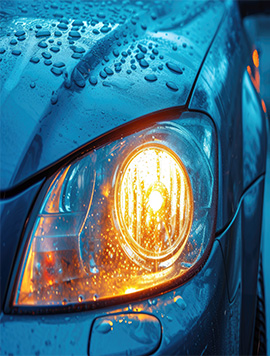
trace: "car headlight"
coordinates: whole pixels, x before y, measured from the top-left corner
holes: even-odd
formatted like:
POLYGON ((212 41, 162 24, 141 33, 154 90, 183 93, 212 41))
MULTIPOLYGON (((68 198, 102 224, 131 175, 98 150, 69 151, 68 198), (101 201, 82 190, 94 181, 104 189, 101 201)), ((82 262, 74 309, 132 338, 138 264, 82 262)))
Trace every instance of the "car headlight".
POLYGON ((216 212, 215 201, 216 153, 214 129, 210 121, 206 119, 194 119, 194 114, 184 114, 181 119, 170 122, 155 123, 148 128, 119 139, 85 153, 75 160, 58 170, 46 183, 40 194, 43 198, 37 216, 32 217, 32 228, 22 261, 14 292, 13 306, 58 306, 84 302, 97 305, 137 292, 142 296, 183 281, 200 262, 208 247, 213 231, 216 212))

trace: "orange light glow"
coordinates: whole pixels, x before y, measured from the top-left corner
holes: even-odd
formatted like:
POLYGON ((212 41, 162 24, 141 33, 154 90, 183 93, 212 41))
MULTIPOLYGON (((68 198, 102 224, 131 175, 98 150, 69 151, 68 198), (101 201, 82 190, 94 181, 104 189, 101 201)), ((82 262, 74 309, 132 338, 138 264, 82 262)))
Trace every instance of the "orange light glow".
POLYGON ((250 66, 247 66, 247 71, 255 88, 258 93, 260 92, 260 76, 259 71, 256 67, 255 72, 255 76, 253 76, 252 71, 250 66))
POLYGON ((121 179, 118 184, 116 203, 116 207, 124 241, 124 246, 127 246, 127 253, 131 253, 130 248, 132 251, 132 259, 138 258, 138 264, 146 263, 152 269, 156 269, 154 261, 170 260, 181 253, 181 246, 184 246, 184 242, 188 237, 192 222, 193 212, 193 202, 192 191, 187 173, 181 161, 168 148, 153 144, 142 148, 129 156, 122 171, 121 179))
POLYGON ((154 190, 150 193, 149 200, 149 204, 151 208, 152 208, 154 212, 156 212, 160 210, 164 202, 164 200, 160 192, 154 190))
POLYGON ((136 292, 136 288, 128 288, 127 290, 126 288, 125 294, 130 294, 136 292))
POLYGON ((262 108, 265 113, 266 113, 267 110, 266 107, 265 103, 263 99, 261 99, 262 108))
POLYGON ((253 62, 256 68, 260 67, 259 66, 259 58, 258 51, 255 49, 253 52, 252 56, 253 62))

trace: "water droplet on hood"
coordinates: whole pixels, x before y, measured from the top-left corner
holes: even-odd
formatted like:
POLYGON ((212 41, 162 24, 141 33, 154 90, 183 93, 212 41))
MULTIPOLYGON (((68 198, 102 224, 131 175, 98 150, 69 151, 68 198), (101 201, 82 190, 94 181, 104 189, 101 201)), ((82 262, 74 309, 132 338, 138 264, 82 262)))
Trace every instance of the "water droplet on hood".
POLYGON ((45 41, 40 41, 42 42, 39 42, 38 46, 41 48, 47 48, 48 47, 47 43, 43 42, 45 41))
POLYGON ((185 302, 181 296, 175 296, 174 298, 174 302, 183 310, 185 310, 187 306, 186 302, 185 302))
POLYGON ((157 76, 153 74, 149 74, 144 77, 146 81, 153 82, 157 80, 157 76))
POLYGON ((39 62, 41 60, 37 57, 32 57, 30 60, 30 62, 35 63, 35 64, 39 62))
POLYGON ((60 23, 56 26, 60 29, 63 30, 67 30, 68 28, 67 24, 63 23, 60 23))
POLYGON ((112 321, 108 320, 103 320, 96 326, 96 330, 101 333, 105 334, 111 331, 113 326, 113 325, 112 321))
POLYGON ((59 68, 53 67, 52 66, 51 71, 54 75, 59 76, 63 73, 63 70, 59 68))
POLYGON ((66 65, 62 62, 57 62, 53 64, 54 67, 61 68, 65 66, 66 65))
POLYGON ((150 65, 149 64, 145 59, 143 59, 139 61, 140 66, 144 68, 146 68, 150 65))
POLYGON ((37 38, 42 37, 46 37, 51 35, 50 31, 46 29, 42 29, 44 30, 39 30, 36 34, 36 36, 37 38))
POLYGON ((173 72, 178 74, 182 74, 183 72, 180 67, 176 64, 172 62, 167 62, 166 64, 167 68, 173 72))
POLYGON ((15 36, 18 37, 25 35, 25 31, 23 30, 19 30, 15 32, 15 36))
POLYGON ((171 82, 167 82, 166 85, 168 88, 174 91, 178 91, 178 88, 176 84, 170 81, 171 82))
POLYGON ((22 53, 21 52, 20 50, 13 50, 12 53, 13 55, 18 56, 22 53))
POLYGON ((56 46, 54 46, 50 48, 51 51, 55 53, 59 52, 60 50, 60 48, 56 46))
POLYGON ((91 85, 95 86, 97 83, 98 82, 96 77, 94 76, 90 76, 89 81, 91 85))
POLYGON ((80 38, 81 36, 79 32, 77 31, 72 30, 69 32, 69 36, 73 38, 80 38))

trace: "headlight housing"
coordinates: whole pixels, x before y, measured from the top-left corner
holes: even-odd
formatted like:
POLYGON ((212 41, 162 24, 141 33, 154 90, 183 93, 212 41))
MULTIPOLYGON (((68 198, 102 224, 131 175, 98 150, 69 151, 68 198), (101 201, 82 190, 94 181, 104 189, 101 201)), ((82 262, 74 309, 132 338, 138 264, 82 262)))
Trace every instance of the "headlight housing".
POLYGON ((42 202, 37 215, 33 217, 32 228, 14 291, 13 307, 62 306, 84 303, 98 306, 113 300, 123 299, 126 295, 138 292, 142 296, 172 286, 186 279, 202 261, 209 246, 215 223, 216 209, 215 199, 216 157, 216 148, 214 128, 210 120, 202 115, 185 113, 181 118, 173 121, 154 123, 147 128, 91 150, 60 169, 50 178, 44 188, 42 202))

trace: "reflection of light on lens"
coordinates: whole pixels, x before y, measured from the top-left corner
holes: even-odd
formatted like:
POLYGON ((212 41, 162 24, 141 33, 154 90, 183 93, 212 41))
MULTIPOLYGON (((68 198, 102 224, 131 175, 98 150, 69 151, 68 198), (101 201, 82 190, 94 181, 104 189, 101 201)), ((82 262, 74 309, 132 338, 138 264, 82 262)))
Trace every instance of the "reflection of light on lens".
POLYGON ((258 51, 255 49, 253 52, 252 56, 253 62, 256 68, 260 67, 259 66, 259 58, 258 51))
POLYGON ((161 194, 157 191, 153 191, 150 193, 149 200, 149 204, 151 208, 152 208, 154 212, 157 212, 161 208, 164 201, 164 200, 161 194))
POLYGON ((136 288, 128 288, 127 290, 126 288, 125 294, 130 294, 136 292, 136 288))
POLYGON ((116 209, 120 226, 125 243, 125 247, 128 255, 132 249, 132 258, 134 258, 134 253, 144 259, 158 260, 172 257, 185 243, 188 237, 192 222, 193 214, 193 201, 192 190, 187 172, 179 157, 166 147, 158 144, 146 145, 128 157, 121 172, 116 189, 116 209))

